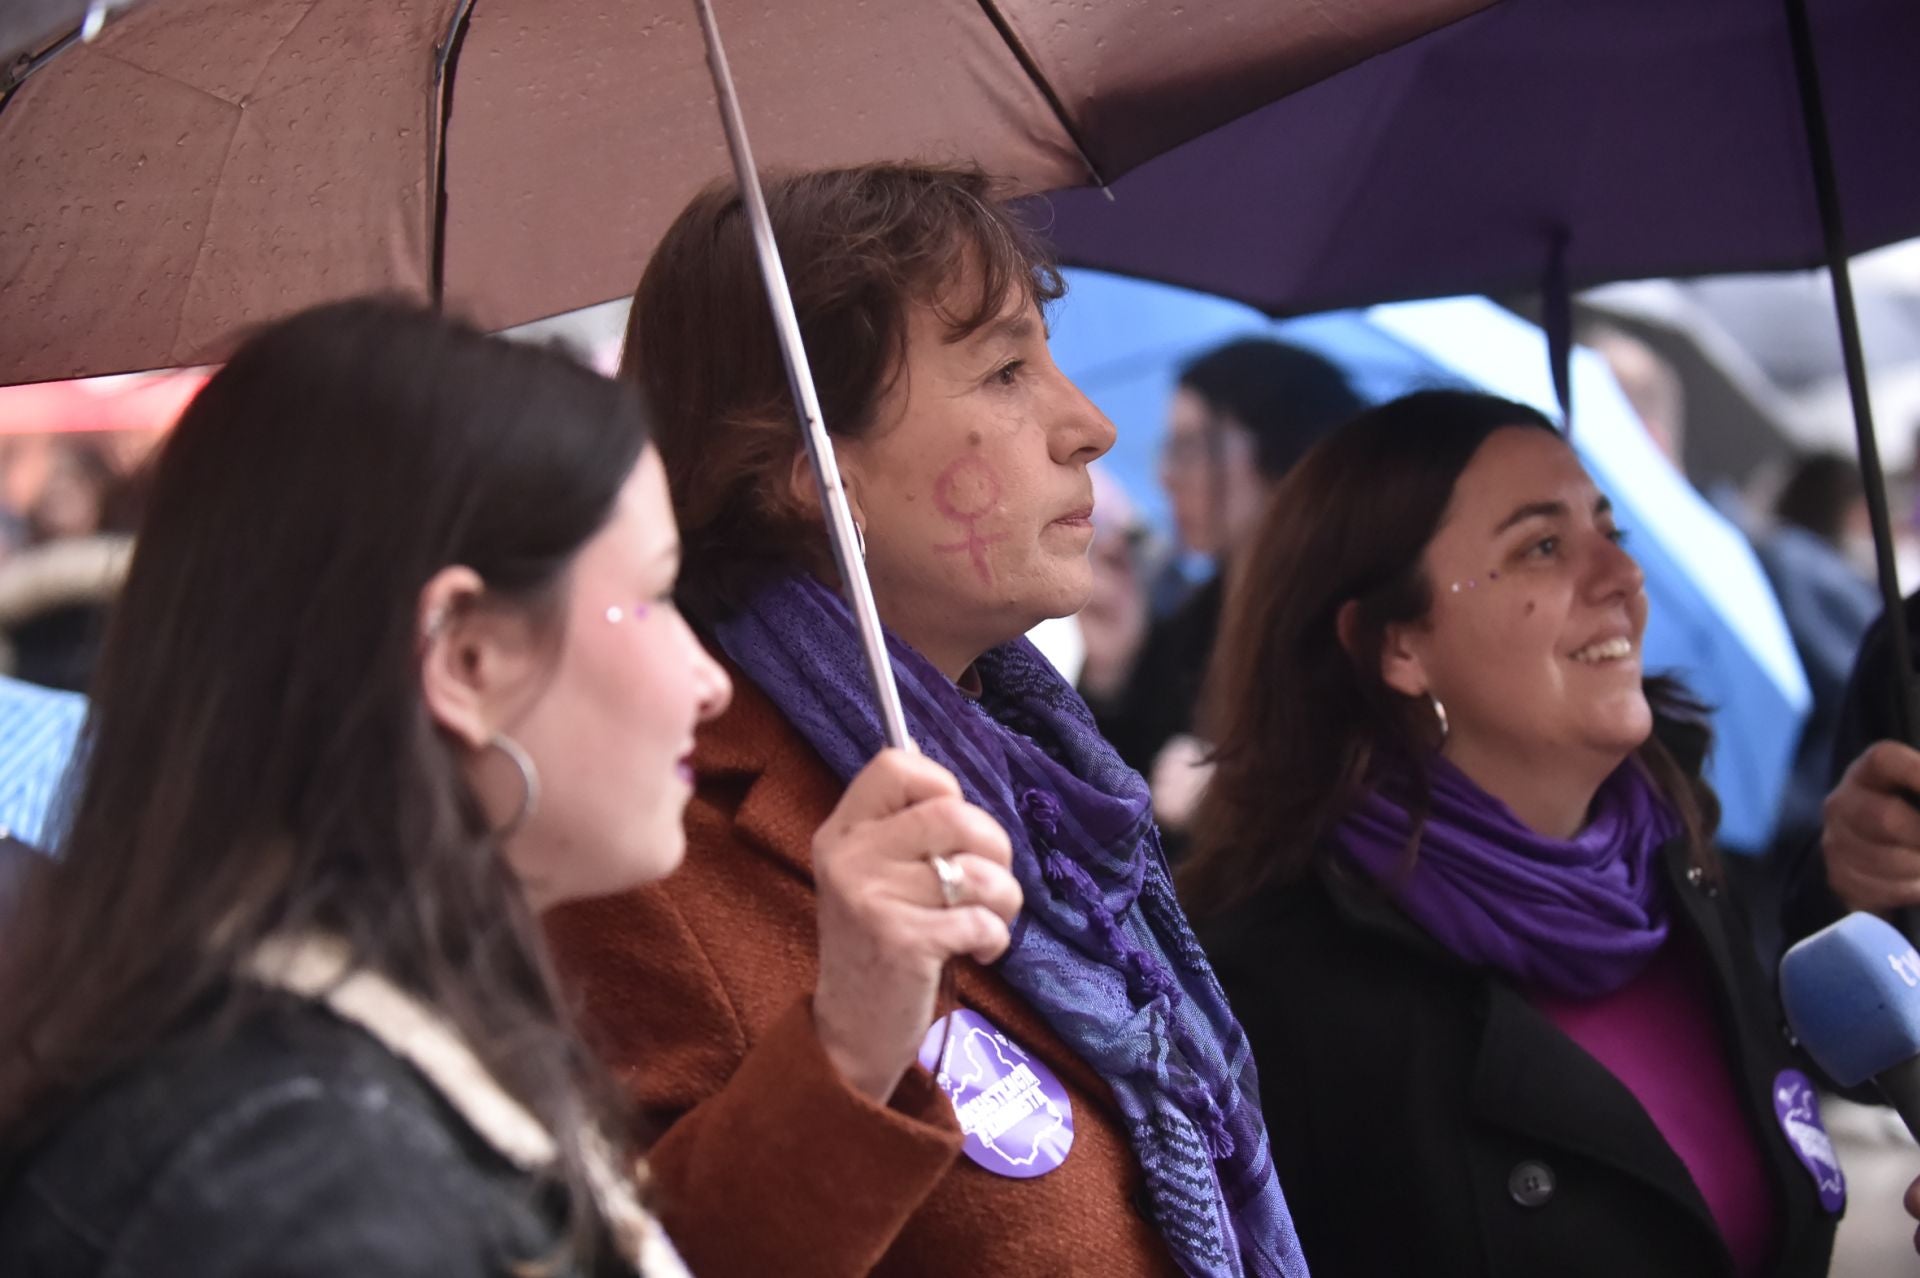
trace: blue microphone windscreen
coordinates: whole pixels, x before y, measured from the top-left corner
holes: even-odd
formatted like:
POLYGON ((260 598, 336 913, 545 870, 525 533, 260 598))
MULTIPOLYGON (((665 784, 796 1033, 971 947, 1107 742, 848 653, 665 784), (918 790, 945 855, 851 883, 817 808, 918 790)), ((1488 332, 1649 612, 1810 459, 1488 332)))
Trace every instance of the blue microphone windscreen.
POLYGON ((1781 963, 1780 992, 1789 1024, 1814 1061, 1839 1085, 1851 1087, 1920 1055, 1920 955, 1899 931, 1875 915, 1856 912, 1791 947, 1781 963))

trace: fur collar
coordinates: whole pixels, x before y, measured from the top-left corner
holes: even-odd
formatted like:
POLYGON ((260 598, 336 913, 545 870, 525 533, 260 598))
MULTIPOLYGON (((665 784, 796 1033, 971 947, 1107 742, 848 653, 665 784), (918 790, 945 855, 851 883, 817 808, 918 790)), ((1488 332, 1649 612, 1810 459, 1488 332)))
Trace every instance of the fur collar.
MULTIPOLYGON (((354 968, 348 946, 337 935, 311 934, 271 938, 257 949, 246 967, 250 976, 261 983, 325 1005, 337 1016, 363 1029, 422 1074, 480 1137, 520 1170, 533 1174, 553 1164, 558 1148, 550 1131, 498 1083, 452 1026, 430 1008, 375 971, 354 968)), ((601 1210, 622 1247, 646 1278, 687 1278, 687 1271, 656 1219, 640 1205, 632 1188, 645 1169, 636 1165, 631 1176, 621 1176, 604 1140, 590 1132, 586 1143, 592 1157, 589 1169, 601 1210)))

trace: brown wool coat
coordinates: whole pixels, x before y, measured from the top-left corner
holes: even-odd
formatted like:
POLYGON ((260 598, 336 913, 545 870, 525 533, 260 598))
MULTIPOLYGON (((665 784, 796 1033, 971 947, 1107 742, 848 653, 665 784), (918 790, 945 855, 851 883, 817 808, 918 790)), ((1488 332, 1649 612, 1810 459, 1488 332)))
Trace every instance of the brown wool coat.
POLYGON ((827 1059, 813 1030, 808 998, 818 972, 810 840, 842 793, 842 785, 766 696, 735 671, 736 695, 727 713, 701 733, 695 758, 699 786, 688 812, 689 856, 672 878, 634 893, 560 908, 547 924, 564 976, 583 994, 590 1034, 650 1121, 652 1188, 669 1234, 700 1278, 842 1278, 859 1274, 1028 1278, 1177 1274, 1157 1231, 1134 1207, 1142 1180, 1107 1087, 996 972, 967 961, 955 966, 955 994, 1047 1064, 1069 1089, 1076 1129, 1071 1153, 1060 1168, 1030 1181, 999 1177, 965 1159, 951 1107, 917 1065, 885 1108, 848 1089, 827 1059))

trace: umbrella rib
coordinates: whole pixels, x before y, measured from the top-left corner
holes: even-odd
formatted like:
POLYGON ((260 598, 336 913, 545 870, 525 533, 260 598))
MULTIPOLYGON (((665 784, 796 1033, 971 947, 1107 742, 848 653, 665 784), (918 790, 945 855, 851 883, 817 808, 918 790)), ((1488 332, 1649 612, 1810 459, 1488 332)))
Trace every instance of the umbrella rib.
POLYGON ((448 211, 446 142, 452 107, 453 81, 460 49, 463 45, 474 0, 459 0, 436 53, 435 84, 438 99, 435 111, 431 165, 429 175, 433 201, 429 271, 430 302, 436 311, 444 304, 446 237, 448 211))
POLYGON ((1087 145, 1052 85, 1041 71, 1030 51, 1014 31, 1010 22, 991 0, 978 0, 979 7, 993 25, 1036 89, 1047 102, 1094 184, 1110 194, 1108 181, 1093 160, 1087 145))

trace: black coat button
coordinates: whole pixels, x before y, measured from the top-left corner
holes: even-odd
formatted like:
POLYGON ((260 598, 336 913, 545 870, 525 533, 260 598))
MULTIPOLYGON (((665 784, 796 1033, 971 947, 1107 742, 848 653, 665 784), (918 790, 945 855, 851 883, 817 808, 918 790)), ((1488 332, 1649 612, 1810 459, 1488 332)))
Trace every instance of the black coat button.
POLYGON ((1510 1196, 1520 1206, 1531 1209, 1543 1206, 1553 1197, 1556 1182, 1552 1169, 1544 1163, 1534 1160, 1527 1160, 1516 1165, 1510 1174, 1508 1184, 1510 1196))

